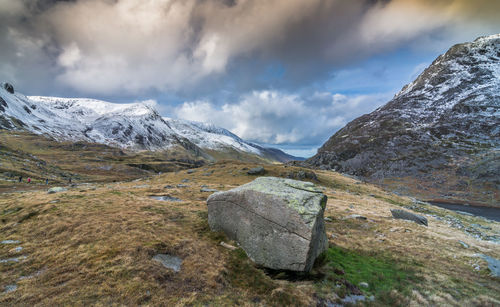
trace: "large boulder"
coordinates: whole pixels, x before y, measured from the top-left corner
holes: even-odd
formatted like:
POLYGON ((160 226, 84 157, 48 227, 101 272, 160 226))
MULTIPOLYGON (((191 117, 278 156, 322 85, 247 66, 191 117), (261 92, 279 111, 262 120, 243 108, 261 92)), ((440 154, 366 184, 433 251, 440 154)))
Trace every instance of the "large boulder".
POLYGON ((423 216, 412 213, 411 212, 399 209, 391 209, 392 216, 397 219, 402 219, 412 221, 418 224, 428 226, 428 221, 426 220, 428 219, 423 216))
POLYGON ((297 271, 310 271, 317 256, 327 249, 328 244, 324 226, 324 210, 328 198, 312 183, 273 177, 260 177, 249 183, 228 191, 215 193, 208 198, 208 221, 212 231, 222 231, 229 237, 238 242, 248 255, 254 262, 267 268, 297 271))

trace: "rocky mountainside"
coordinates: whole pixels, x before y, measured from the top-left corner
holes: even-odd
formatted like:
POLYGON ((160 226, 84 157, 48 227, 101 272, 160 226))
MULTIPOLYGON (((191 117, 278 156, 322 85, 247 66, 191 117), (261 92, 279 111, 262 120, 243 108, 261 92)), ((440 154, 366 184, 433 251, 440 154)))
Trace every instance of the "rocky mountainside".
POLYGON ((276 149, 264 148, 258 145, 243 140, 225 129, 208 124, 172 119, 161 117, 152 105, 145 103, 118 104, 92 99, 31 96, 28 97, 14 91, 13 85, 4 82, 0 89, 0 129, 14 130, 19 129, 49 136, 59 141, 83 141, 103 144, 134 151, 141 150, 159 151, 180 148, 209 159, 212 157, 205 151, 218 152, 231 152, 254 155, 270 160, 284 162, 295 158, 276 149))
POLYGON ((409 188, 427 196, 437 198, 460 199, 498 205, 499 201, 500 177, 500 34, 478 38, 474 42, 455 45, 437 59, 413 82, 407 85, 386 104, 373 112, 355 119, 332 136, 307 163, 316 167, 335 170, 366 178, 369 180, 401 187, 400 183, 414 183, 409 188))

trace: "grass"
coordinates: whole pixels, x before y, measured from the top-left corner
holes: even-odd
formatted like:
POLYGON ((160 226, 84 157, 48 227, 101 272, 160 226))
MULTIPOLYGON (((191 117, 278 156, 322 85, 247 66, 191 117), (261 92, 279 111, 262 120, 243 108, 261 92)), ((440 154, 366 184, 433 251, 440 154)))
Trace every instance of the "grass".
MULTIPOLYGON (((410 285, 416 282, 415 272, 411 267, 402 265, 402 259, 392 259, 385 255, 370 255, 363 251, 359 252, 349 250, 336 246, 332 246, 326 252, 327 271, 326 269, 327 279, 337 281, 345 279, 350 284, 358 287, 366 296, 373 295, 381 302, 390 303, 384 300, 390 296, 390 292, 395 290, 401 293, 408 295, 410 285), (364 282, 368 284, 368 288, 363 288, 360 284, 364 282)), ((351 294, 344 284, 339 290, 340 295, 351 294)))
MULTIPOLYGON (((18 290, 0 296, 0 305, 16 306, 37 305, 45 306, 126 305, 166 306, 239 305, 252 306, 315 305, 321 299, 334 301, 348 292, 347 282, 357 287, 361 281, 367 282, 370 288, 360 290, 375 297, 374 305, 445 305, 456 306, 500 304, 500 283, 489 276, 483 260, 472 255, 480 252, 500 259, 498 245, 467 236, 444 222, 429 217, 429 227, 392 219, 389 209, 412 201, 333 172, 315 171, 329 198, 325 214, 333 219, 325 224, 330 247, 323 261, 306 277, 280 272, 270 272, 254 265, 241 249, 232 251, 220 246, 221 240, 230 243, 223 234, 210 231, 207 220, 206 198, 211 194, 200 192, 201 185, 220 190, 227 190, 253 180, 245 171, 258 164, 230 161, 222 161, 200 168, 190 175, 184 170, 152 176, 136 181, 119 181, 93 182, 69 188, 65 193, 47 194, 45 190, 20 192, 14 184, 0 195, 0 239, 20 240, 21 251, 13 250, 17 245, 0 244, 0 259, 28 256, 17 263, 0 264, 0 293, 5 285, 17 284, 18 290), (183 259, 181 272, 176 273, 151 260, 158 252, 174 255, 183 259), (152 200, 149 195, 167 194, 184 200, 178 203, 152 200), (366 215, 367 220, 343 219, 352 214, 366 215), (465 249, 458 244, 458 240, 466 242, 471 248, 465 249), (189 179, 185 188, 176 188, 184 179, 189 179), (482 267, 480 271, 473 270, 476 263, 482 267), (342 269, 344 274, 337 274, 335 269, 342 269), (202 175, 213 171, 210 176, 202 175)), ((281 165, 264 165, 269 176, 283 176, 300 168, 281 165)), ((499 223, 487 223, 492 232, 500 232, 499 223)))

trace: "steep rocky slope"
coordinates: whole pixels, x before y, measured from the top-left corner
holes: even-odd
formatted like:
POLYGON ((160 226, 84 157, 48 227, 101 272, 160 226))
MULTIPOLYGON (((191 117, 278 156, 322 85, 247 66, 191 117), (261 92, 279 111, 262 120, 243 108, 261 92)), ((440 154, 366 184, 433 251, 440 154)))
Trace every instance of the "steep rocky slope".
POLYGON ((413 82, 407 85, 387 104, 371 113, 355 119, 329 139, 307 163, 325 169, 332 169, 358 176, 404 190, 403 184, 412 192, 433 198, 446 198, 468 200, 495 205, 499 205, 500 172, 500 34, 479 38, 471 43, 458 44, 439 57, 413 82))
POLYGON ((274 161, 287 161, 295 158, 282 152, 266 148, 243 140, 225 129, 208 124, 177 120, 161 117, 153 105, 145 103, 118 104, 98 100, 81 98, 62 98, 33 96, 27 97, 14 91, 12 85, 5 83, 0 87, 0 129, 15 130, 25 130, 38 134, 49 136, 59 141, 81 141, 98 143, 135 151, 140 150, 158 151, 179 148, 208 159, 212 158, 205 150, 213 152, 232 152, 257 156, 274 161))

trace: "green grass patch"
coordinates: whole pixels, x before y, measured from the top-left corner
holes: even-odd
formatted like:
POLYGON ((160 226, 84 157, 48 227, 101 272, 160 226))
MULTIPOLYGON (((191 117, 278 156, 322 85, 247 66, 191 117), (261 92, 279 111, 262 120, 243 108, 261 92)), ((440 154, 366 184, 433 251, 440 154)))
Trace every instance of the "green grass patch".
MULTIPOLYGON (((333 281, 338 285, 340 281, 345 281, 357 287, 366 295, 373 295, 379 300, 384 300, 390 296, 389 294, 392 290, 396 290, 401 293, 409 293, 409 285, 416 280, 415 272, 413 268, 403 260, 396 260, 384 255, 372 255, 362 252, 348 250, 337 246, 333 246, 328 249, 325 254, 326 268, 326 280, 333 281), (365 282, 369 285, 367 288, 360 286, 361 282, 365 282)), ((340 295, 349 294, 344 284, 337 288, 340 295)))

